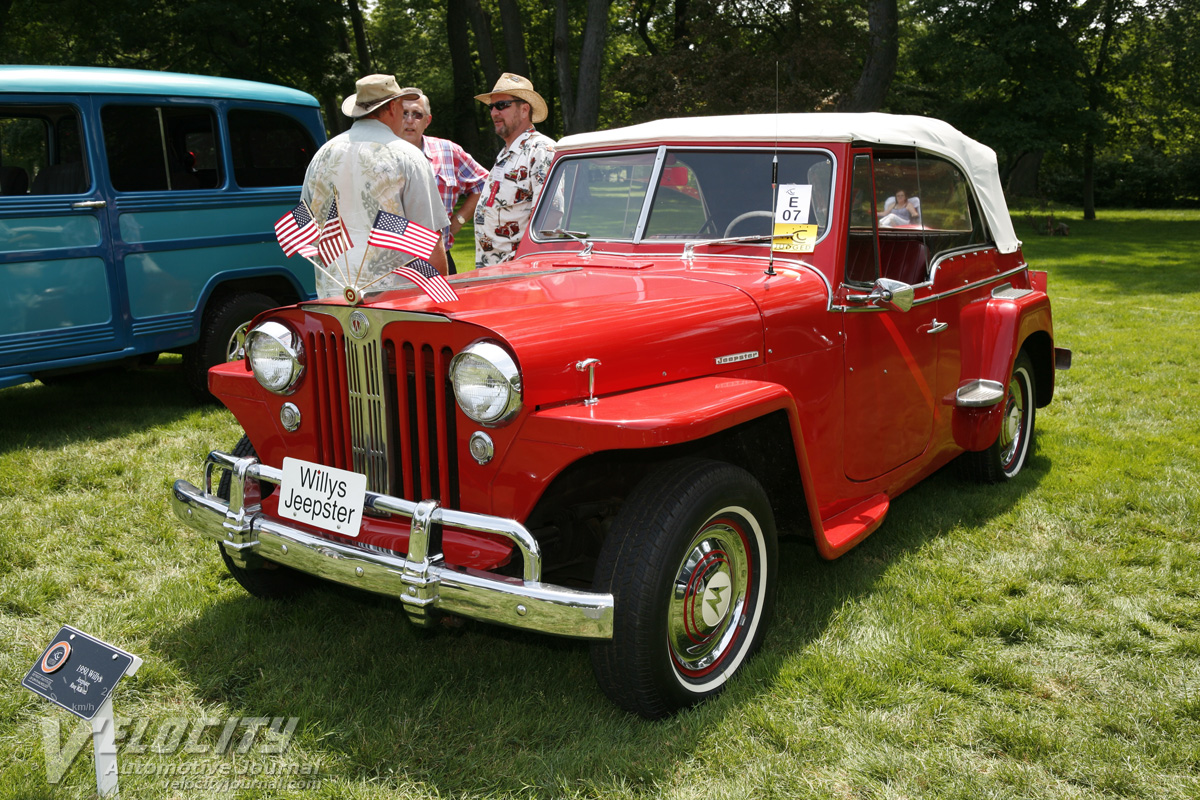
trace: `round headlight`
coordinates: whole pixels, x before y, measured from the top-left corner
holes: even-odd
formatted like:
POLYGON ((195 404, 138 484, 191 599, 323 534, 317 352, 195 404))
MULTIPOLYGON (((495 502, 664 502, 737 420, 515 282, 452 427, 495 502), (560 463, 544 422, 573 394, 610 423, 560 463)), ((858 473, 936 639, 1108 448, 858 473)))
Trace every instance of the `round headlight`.
POLYGON ((452 359, 450 369, 452 383, 458 404, 464 413, 475 422, 486 425, 499 424, 512 418, 521 408, 521 377, 515 361, 504 348, 492 342, 480 341, 470 345, 452 359))
POLYGON ((245 349, 256 379, 263 387, 276 394, 287 395, 293 392, 304 371, 304 353, 300 338, 291 328, 277 321, 267 321, 250 331, 246 338, 245 349))

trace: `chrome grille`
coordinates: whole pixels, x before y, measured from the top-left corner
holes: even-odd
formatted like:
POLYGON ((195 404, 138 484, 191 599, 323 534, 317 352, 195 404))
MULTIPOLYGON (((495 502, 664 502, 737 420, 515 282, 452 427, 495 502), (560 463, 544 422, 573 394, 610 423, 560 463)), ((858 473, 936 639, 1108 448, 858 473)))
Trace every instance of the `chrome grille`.
POLYGON ((455 406, 448 373, 453 350, 447 344, 412 335, 434 333, 442 326, 393 324, 406 322, 445 322, 442 317, 361 308, 357 310, 367 322, 365 333, 360 338, 350 334, 350 316, 356 309, 338 306, 307 306, 305 310, 335 318, 338 328, 310 334, 306 343, 310 373, 316 384, 317 452, 322 463, 362 473, 367 477, 367 490, 414 500, 435 499, 446 505, 458 506, 455 406))

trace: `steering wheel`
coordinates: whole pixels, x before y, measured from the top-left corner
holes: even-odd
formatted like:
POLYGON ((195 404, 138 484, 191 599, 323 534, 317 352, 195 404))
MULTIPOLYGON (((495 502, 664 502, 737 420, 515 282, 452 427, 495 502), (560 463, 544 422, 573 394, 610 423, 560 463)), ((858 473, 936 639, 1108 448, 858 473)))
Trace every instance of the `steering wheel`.
POLYGON ((773 218, 773 213, 769 210, 756 210, 743 213, 734 218, 727 226, 724 232, 723 238, 729 238, 732 230, 740 223, 748 219, 759 217, 773 218))

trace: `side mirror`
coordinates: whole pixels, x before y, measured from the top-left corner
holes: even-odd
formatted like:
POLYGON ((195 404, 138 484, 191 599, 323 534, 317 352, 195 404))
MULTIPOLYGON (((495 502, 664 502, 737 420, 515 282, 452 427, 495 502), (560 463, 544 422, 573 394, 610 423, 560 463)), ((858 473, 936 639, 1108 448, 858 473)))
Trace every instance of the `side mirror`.
POLYGON ((897 280, 886 278, 879 278, 875 283, 870 294, 865 299, 869 304, 886 308, 894 311, 907 312, 912 307, 914 299, 914 291, 912 286, 897 280))

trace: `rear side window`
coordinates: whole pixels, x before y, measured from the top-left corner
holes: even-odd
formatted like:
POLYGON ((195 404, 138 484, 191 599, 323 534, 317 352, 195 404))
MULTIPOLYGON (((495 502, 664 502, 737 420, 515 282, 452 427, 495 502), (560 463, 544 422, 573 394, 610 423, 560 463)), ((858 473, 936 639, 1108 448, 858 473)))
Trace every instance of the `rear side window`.
POLYGON ((228 115, 235 182, 242 187, 298 186, 302 184, 307 166, 316 151, 315 142, 305 127, 294 118, 281 113, 249 109, 233 109, 228 115))
POLYGON ((215 188, 221 183, 216 121, 213 111, 206 107, 165 107, 142 105, 109 105, 102 110, 101 118, 110 176, 114 190, 125 192, 142 191, 184 191, 215 188))
POLYGON ((88 172, 82 146, 81 128, 78 112, 71 106, 0 106, 0 196, 64 194, 77 194, 86 191, 89 185, 88 172))

